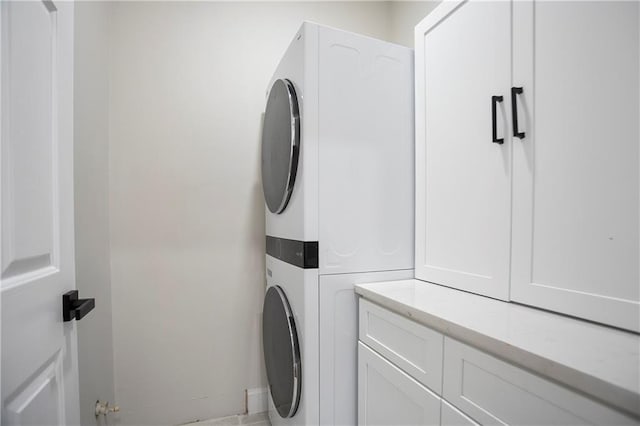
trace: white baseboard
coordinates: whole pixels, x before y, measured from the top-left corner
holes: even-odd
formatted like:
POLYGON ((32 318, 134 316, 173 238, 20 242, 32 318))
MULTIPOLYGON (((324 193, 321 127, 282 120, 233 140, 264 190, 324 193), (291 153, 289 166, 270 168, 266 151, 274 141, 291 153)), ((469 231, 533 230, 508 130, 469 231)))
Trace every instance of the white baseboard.
POLYGON ((247 389, 246 393, 247 413, 249 415, 261 413, 268 411, 268 388, 255 388, 253 389, 247 389))

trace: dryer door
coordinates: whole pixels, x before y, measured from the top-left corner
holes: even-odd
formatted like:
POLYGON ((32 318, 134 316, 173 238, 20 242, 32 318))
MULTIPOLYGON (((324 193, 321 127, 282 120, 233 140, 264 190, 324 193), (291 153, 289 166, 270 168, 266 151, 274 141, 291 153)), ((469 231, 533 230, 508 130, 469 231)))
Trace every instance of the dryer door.
POLYGON ((301 362, 298 338, 292 311, 282 288, 278 286, 271 286, 267 291, 265 298, 263 310, 263 346, 268 382, 273 402, 280 416, 284 418, 291 417, 296 413, 300 401, 301 385, 301 362))
POLYGON ((278 214, 284 211, 291 196, 293 189, 297 170, 300 145, 300 122, 298 102, 293 84, 288 79, 278 79, 274 83, 270 91, 265 112, 262 135, 262 180, 264 196, 268 209, 273 213, 278 214))

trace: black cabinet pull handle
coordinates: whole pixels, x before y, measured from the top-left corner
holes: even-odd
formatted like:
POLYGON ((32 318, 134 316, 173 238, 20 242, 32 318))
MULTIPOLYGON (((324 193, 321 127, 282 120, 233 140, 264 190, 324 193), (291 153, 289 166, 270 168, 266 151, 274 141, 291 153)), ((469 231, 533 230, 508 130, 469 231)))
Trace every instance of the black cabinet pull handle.
POLYGON ((504 138, 497 138, 497 104, 503 102, 503 96, 492 96, 491 108, 492 112, 491 111, 492 117, 492 143, 503 144, 504 142, 504 138))
POLYGON ((92 298, 88 299, 79 299, 77 289, 63 294, 63 321, 66 322, 73 320, 73 319, 80 320, 92 310, 95 308, 95 299, 92 298))
POLYGON ((518 117, 516 99, 518 94, 523 94, 523 87, 512 87, 511 92, 512 113, 513 129, 513 136, 522 139, 525 137, 525 133, 519 131, 518 124, 518 117))

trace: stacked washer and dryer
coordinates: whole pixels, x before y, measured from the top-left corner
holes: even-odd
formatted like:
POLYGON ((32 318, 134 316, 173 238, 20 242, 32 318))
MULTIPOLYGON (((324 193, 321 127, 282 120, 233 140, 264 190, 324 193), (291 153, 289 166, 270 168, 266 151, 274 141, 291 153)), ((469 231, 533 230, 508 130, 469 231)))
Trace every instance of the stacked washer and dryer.
POLYGON ((263 315, 263 347, 270 393, 269 415, 272 425, 348 425, 357 423, 357 299, 353 291, 355 283, 413 278, 414 221, 413 50, 370 38, 310 23, 303 23, 277 67, 271 82, 264 119, 262 141, 262 178, 266 207, 266 272, 267 286, 263 315))

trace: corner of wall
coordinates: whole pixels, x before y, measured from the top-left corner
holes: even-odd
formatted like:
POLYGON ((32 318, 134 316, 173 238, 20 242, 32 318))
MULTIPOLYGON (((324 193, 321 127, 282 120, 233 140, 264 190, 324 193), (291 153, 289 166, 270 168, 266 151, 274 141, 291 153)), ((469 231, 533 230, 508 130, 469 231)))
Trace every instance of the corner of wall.
POLYGON ((108 184, 109 116, 108 104, 109 78, 109 2, 75 2, 74 45, 75 54, 74 73, 74 194, 76 264, 76 285, 82 296, 96 298, 96 309, 78 324, 78 350, 81 421, 83 425, 101 424, 104 420, 95 416, 94 409, 96 400, 115 402, 111 296, 111 281, 108 184))

